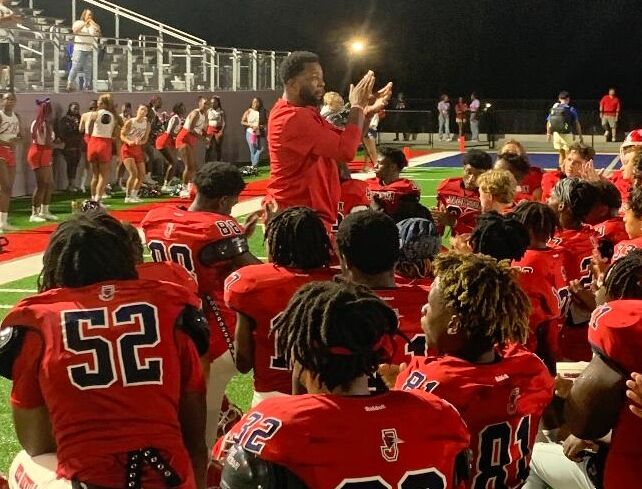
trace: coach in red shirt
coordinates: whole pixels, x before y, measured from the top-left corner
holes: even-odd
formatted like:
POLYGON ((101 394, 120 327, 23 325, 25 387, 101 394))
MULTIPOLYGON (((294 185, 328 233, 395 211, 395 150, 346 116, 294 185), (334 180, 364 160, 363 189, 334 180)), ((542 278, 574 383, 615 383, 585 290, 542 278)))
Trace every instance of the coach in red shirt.
POLYGON ((325 86, 322 67, 316 54, 308 52, 294 52, 283 61, 280 71, 284 92, 271 111, 268 124, 268 140, 271 164, 271 171, 267 189, 269 197, 274 200, 280 209, 296 206, 306 206, 316 210, 329 231, 336 220, 341 191, 337 162, 353 160, 361 140, 364 128, 368 126, 370 117, 385 107, 393 91, 391 82, 373 96, 374 75, 370 70, 356 86, 351 86, 349 97, 351 108, 345 129, 338 129, 321 116, 318 108, 323 98, 325 86))
POLYGON ((601 122, 605 132, 604 135, 608 142, 609 132, 611 135, 611 141, 614 142, 616 138, 617 123, 619 119, 619 115, 621 108, 621 104, 620 99, 616 96, 616 92, 614 88, 610 88, 608 94, 603 96, 600 102, 599 107, 601 122))

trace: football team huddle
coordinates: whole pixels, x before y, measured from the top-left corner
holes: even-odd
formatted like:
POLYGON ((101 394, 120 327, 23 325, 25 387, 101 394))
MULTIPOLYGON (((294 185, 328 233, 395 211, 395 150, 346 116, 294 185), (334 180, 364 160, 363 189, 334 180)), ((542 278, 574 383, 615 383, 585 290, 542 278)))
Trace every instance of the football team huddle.
MULTIPOLYGON (((608 488, 639 487, 636 460, 640 460, 642 365, 637 348, 642 329, 642 130, 631 132, 621 149, 622 168, 606 178, 593 169, 593 149, 578 142, 570 147, 559 171, 545 172, 530 165, 523 145, 510 140, 495 157, 476 149, 463 155, 463 177, 445 179, 438 187, 437 208, 423 207, 418 186, 400 175, 409 162, 401 150, 381 147, 374 179, 356 181, 340 164, 341 195, 333 226, 314 208, 269 200, 241 224, 231 215, 245 184, 237 167, 228 163, 205 163, 194 174, 195 198, 189 206, 158 205, 142 220, 143 241, 137 229, 114 219, 98 205, 58 225, 44 255, 38 294, 21 301, 5 318, 0 329, 0 375, 12 380, 11 403, 17 437, 23 449, 14 460, 8 479, 11 488, 306 488, 608 488), (225 388, 236 373, 253 371, 252 407, 235 422, 229 422, 225 388), (247 240, 263 225, 267 262, 252 254, 247 240), (143 264, 144 243, 154 260, 143 264)), ((367 114, 372 81, 366 77, 363 106, 353 101, 353 109, 367 114)))

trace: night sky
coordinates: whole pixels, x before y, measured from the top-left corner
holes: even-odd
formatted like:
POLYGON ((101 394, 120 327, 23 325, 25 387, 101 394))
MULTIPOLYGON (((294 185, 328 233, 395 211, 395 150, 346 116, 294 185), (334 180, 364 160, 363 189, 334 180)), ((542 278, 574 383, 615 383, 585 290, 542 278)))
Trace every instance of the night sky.
MULTIPOLYGON (((114 0, 120 4, 191 32, 215 45, 283 50, 309 49, 322 55, 328 88, 343 91, 349 62, 343 42, 352 37, 361 35, 369 40, 370 51, 364 59, 352 63, 355 73, 372 66, 381 81, 390 79, 411 98, 434 98, 444 90, 452 96, 467 95, 474 89, 484 98, 503 99, 553 99, 560 89, 569 89, 574 99, 598 99, 611 84, 618 88, 625 105, 642 108, 642 27, 638 19, 642 18, 642 0, 327 0, 312 2, 292 0, 114 0)), ((69 1, 36 0, 36 5, 45 3, 48 13, 70 16, 69 1)), ((97 17, 107 35, 114 33, 111 16, 97 11, 97 17)), ((134 35, 140 32, 124 21, 122 34, 134 35)))

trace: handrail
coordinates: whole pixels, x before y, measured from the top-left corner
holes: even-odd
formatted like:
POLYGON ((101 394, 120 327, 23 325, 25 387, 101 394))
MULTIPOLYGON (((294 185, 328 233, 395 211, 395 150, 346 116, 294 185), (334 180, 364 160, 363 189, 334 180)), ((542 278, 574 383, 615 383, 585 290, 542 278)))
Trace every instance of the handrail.
POLYGON ((191 45, 207 45, 206 41, 190 34, 141 14, 126 8, 114 4, 106 0, 80 0, 84 2, 112 13, 116 16, 121 16, 145 26, 158 31, 161 38, 163 37, 163 34, 173 37, 191 45))

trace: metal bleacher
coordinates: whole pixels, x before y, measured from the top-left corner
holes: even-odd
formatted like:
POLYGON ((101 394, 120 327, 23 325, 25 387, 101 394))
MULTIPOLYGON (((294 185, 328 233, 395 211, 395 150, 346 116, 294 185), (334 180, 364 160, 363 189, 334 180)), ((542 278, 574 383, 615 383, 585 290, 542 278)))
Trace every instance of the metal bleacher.
MULTIPOLYGON (((284 52, 215 47, 209 45, 202 39, 105 0, 71 0, 70 7, 71 18, 76 20, 82 9, 87 8, 113 15, 115 37, 103 37, 94 41, 93 72, 93 91, 126 92, 275 90, 277 82, 277 69, 282 59, 290 53, 284 52), (121 21, 134 22, 142 33, 135 39, 119 37, 121 21)), ((71 20, 46 16, 46 1, 41 0, 45 7, 34 6, 34 0, 12 0, 8 5, 18 17, 1 25, 15 48, 10 50, 12 59, 8 86, 4 88, 21 93, 39 92, 58 93, 66 90, 66 79, 70 64, 69 51, 73 38, 71 20)))

